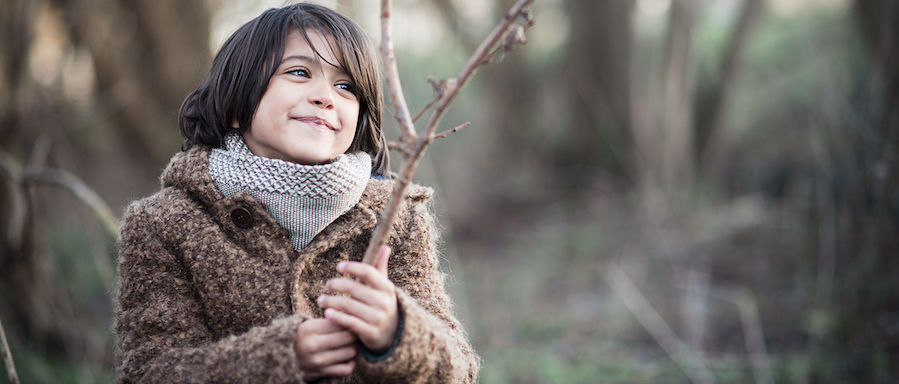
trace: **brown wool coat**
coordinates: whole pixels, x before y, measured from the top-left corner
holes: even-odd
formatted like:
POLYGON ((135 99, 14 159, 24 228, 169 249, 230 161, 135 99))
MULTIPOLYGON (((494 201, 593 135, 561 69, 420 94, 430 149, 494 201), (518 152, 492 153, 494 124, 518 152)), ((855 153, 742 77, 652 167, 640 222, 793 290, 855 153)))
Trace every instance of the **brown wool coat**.
MULTIPOLYGON (((336 265, 339 260, 360 260, 379 214, 389 198, 393 181, 371 179, 359 203, 322 231, 300 253, 292 249, 288 232, 276 223, 259 202, 244 192, 225 198, 216 188, 208 172, 209 148, 199 147, 175 155, 161 177, 162 189, 154 195, 130 204, 124 217, 119 245, 119 279, 115 305, 116 361, 118 382, 304 383, 294 351, 296 327, 305 319, 323 315, 314 300, 324 292, 323 282, 337 276, 336 265)), ((387 243, 393 248, 387 276, 395 283, 404 329, 398 346, 387 359, 372 363, 359 356, 354 375, 335 382, 438 383, 475 382, 480 363, 452 310, 438 266, 430 220, 426 205, 432 190, 412 185, 387 243)))

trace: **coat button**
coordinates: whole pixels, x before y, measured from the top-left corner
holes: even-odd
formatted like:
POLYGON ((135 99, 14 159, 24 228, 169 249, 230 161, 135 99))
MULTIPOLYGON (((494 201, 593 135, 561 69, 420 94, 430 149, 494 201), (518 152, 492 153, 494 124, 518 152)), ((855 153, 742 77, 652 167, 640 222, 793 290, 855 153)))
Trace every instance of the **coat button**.
POLYGON ((247 229, 253 225, 253 217, 251 213, 247 209, 242 207, 238 207, 231 211, 231 218, 234 224, 238 227, 243 229, 247 229))

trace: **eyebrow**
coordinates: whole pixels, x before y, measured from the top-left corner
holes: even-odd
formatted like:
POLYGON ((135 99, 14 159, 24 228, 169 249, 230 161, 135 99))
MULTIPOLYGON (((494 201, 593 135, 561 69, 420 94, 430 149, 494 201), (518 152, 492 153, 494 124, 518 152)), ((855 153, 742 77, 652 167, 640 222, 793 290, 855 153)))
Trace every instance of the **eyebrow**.
POLYGON ((283 58, 282 63, 287 61, 293 59, 304 61, 318 61, 307 55, 293 55, 283 58))
POLYGON ((283 59, 281 63, 282 65, 290 60, 297 60, 312 63, 324 63, 328 65, 337 69, 340 73, 348 74, 347 70, 342 66, 335 66, 331 64, 325 60, 320 58, 314 58, 310 56, 306 55, 291 55, 283 59))

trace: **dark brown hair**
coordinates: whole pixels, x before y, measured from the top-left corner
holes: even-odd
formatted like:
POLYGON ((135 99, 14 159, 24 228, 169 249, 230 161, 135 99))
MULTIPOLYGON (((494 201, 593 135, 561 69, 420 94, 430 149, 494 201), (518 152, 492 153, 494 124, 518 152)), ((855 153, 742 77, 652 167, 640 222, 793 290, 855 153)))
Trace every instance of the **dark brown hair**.
POLYGON ((180 131, 185 138, 184 150, 198 144, 219 148, 224 145, 224 138, 232 128, 232 122, 236 122, 241 133, 249 127, 257 107, 272 77, 283 57, 286 39, 291 29, 298 29, 313 48, 306 31, 311 29, 333 39, 336 46, 331 48, 340 63, 329 63, 342 66, 351 77, 359 103, 359 116, 354 138, 348 152, 364 151, 372 155, 372 174, 386 176, 389 169, 388 150, 381 126, 382 88, 376 50, 364 31, 353 21, 333 10, 315 4, 299 3, 280 8, 270 9, 243 25, 229 37, 215 57, 209 71, 199 86, 185 98, 179 112, 180 131))

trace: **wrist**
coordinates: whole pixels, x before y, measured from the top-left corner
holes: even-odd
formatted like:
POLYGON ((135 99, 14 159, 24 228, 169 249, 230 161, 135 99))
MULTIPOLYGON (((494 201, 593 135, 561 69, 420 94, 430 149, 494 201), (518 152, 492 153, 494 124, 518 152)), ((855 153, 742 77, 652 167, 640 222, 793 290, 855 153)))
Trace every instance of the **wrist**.
POLYGON ((397 319, 393 336, 385 346, 379 349, 373 349, 363 344, 360 349, 360 354, 370 363, 381 361, 391 356, 401 341, 404 325, 404 319, 402 309, 397 301, 397 319))

